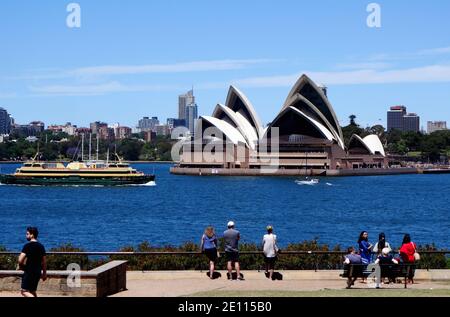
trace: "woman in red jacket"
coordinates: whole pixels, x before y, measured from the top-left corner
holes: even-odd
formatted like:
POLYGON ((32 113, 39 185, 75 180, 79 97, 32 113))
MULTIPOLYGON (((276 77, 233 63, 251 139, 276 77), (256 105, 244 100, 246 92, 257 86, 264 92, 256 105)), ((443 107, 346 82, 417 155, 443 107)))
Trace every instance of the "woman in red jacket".
POLYGON ((416 251, 417 247, 415 243, 411 241, 411 238, 409 234, 405 234, 404 238, 403 239, 402 245, 399 251, 402 262, 410 266, 409 274, 408 278, 409 282, 413 283, 413 279, 415 271, 415 259, 414 255, 416 251))

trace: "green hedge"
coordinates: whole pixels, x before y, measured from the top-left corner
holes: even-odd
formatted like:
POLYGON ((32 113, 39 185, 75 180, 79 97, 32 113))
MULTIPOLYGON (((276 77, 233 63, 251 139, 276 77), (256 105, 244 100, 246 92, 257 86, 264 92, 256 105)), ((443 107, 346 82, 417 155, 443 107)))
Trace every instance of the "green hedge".
MULTIPOLYGON (((111 260, 128 260, 128 270, 208 270, 209 263, 205 255, 199 253, 191 255, 145 255, 123 256, 106 256, 60 255, 48 255, 47 260, 49 270, 65 270, 70 263, 78 263, 82 270, 89 270, 111 260)), ((276 265, 277 269, 292 270, 310 270, 317 269, 322 270, 342 268, 342 255, 312 255, 308 254, 300 255, 283 254, 283 251, 343 251, 338 244, 332 248, 324 244, 320 244, 316 240, 290 244, 282 250, 276 265)), ((123 247, 118 251, 127 252, 199 252, 199 245, 192 242, 187 242, 180 246, 153 246, 145 240, 136 247, 132 246, 123 247)), ((429 269, 439 269, 450 268, 450 259, 443 254, 426 255, 422 254, 416 268, 429 269)), ((248 270, 259 270, 264 268, 264 260, 262 254, 252 255, 241 254, 240 259, 241 268, 248 270)), ((17 261, 17 256, 0 255, 0 269, 7 270, 15 269, 17 261)), ((86 250, 69 244, 65 244, 59 247, 50 249, 51 252, 82 252, 86 250)), ((240 251, 260 251, 259 246, 251 243, 240 243, 240 251)), ((226 269, 226 262, 224 256, 218 259, 216 266, 219 269, 226 269)), ((439 250, 433 245, 419 246, 418 250, 439 250)), ((224 240, 219 239, 219 249, 224 251, 224 240)), ((6 251, 5 247, 0 247, 0 251, 6 251)))

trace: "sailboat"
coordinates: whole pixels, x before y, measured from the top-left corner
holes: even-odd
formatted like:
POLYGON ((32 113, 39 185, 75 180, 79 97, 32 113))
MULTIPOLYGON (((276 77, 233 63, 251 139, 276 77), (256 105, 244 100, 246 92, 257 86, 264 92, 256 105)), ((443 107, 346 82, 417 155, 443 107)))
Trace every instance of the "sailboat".
MULTIPOLYGON (((295 182, 300 185, 315 185, 319 183, 319 179, 315 178, 310 178, 307 176, 306 176, 304 180, 296 180, 295 182)), ((308 173, 308 154, 306 151, 306 157, 305 174, 307 175, 308 173)))

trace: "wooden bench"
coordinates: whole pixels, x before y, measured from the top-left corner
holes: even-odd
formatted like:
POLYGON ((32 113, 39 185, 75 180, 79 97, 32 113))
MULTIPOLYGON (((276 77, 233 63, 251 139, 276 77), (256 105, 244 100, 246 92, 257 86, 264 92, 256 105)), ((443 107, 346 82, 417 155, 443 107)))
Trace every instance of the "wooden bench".
MULTIPOLYGON (((404 288, 407 288, 408 277, 413 277, 414 264, 388 264, 386 265, 378 265, 380 268, 380 279, 387 278, 394 281, 398 278, 404 278, 404 288)), ((375 264, 368 265, 362 264, 345 264, 344 266, 343 273, 339 275, 344 278, 350 279, 355 278, 367 278, 371 276, 376 277, 376 269, 375 264)), ((347 287, 350 288, 354 284, 352 283, 347 287)))
MULTIPOLYGON (((103 297, 117 293, 126 289, 126 279, 127 261, 112 261, 89 271, 80 271, 78 274, 73 271, 47 271, 47 280, 39 282, 37 293, 43 293, 51 295, 94 297, 103 297), (79 285, 69 282, 75 280, 72 278, 79 278, 79 285)), ((22 271, 13 271, 8 270, 4 271, 0 271, 0 291, 7 291, 20 292, 21 284, 22 271)))

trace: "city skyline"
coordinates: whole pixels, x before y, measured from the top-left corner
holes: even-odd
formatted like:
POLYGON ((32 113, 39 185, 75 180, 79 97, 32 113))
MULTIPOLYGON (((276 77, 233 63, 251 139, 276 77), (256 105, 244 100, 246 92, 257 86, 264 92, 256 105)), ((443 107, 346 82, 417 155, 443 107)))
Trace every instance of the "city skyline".
POLYGON ((369 28, 366 24, 368 0, 337 4, 329 1, 319 4, 287 1, 278 5, 259 0, 257 15, 251 1, 244 4, 232 1, 226 4, 199 1, 194 3, 151 3, 137 1, 126 7, 116 3, 108 3, 108 14, 104 14, 104 4, 78 0, 81 8, 81 29, 71 29, 66 26, 66 3, 43 2, 26 4, 27 10, 23 10, 22 1, 7 1, 1 4, 0 27, 13 32, 2 32, 0 39, 6 49, 0 52, 0 103, 20 124, 42 119, 47 124, 62 124, 69 121, 82 127, 99 120, 134 127, 138 119, 144 117, 177 118, 178 96, 195 86, 199 115, 211 114, 217 103, 224 103, 222 92, 232 84, 243 91, 253 103, 264 124, 268 123, 280 107, 279 100, 285 96, 299 74, 305 72, 315 81, 328 87, 328 97, 339 114, 338 121, 343 127, 347 124, 349 115, 354 114, 362 127, 379 123, 386 127, 385 110, 392 105, 403 104, 412 112, 420 113, 422 122, 450 119, 450 41, 450 23, 446 17, 450 4, 439 0, 424 8, 420 3, 380 1, 382 28, 369 28), (188 24, 180 21, 187 11, 193 17, 188 24), (216 23, 217 18, 228 23, 216 23), (300 35, 303 41, 295 41, 300 35))

